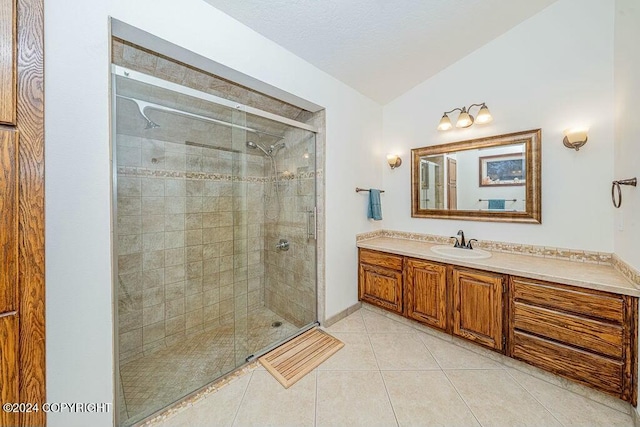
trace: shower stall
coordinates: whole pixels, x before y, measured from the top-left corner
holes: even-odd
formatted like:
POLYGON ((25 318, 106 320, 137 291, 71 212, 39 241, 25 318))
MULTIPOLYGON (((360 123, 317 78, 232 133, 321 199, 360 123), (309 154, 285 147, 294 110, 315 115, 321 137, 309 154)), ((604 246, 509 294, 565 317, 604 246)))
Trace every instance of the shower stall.
POLYGON ((310 125, 253 108, 204 91, 114 64, 113 71, 114 254, 116 262, 116 370, 118 425, 133 425, 228 373, 267 350, 317 323, 316 243, 316 129, 310 125))

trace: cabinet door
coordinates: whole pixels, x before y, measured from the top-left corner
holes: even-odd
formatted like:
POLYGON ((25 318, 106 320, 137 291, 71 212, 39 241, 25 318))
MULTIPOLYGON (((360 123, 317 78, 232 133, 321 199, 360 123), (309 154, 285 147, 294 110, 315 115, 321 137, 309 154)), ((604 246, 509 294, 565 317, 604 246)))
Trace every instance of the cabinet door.
POLYGON ((453 333, 457 335, 494 349, 503 350, 503 286, 504 280, 503 276, 490 274, 485 272, 459 269, 454 267, 452 272, 453 298, 453 333))
POLYGON ((446 266, 414 259, 407 260, 405 304, 407 308, 407 316, 413 319, 429 325, 442 329, 446 329, 447 308, 446 293, 446 266))
POLYGON ((361 263, 359 269, 359 299, 381 307, 387 309, 400 313, 402 312, 402 272, 400 271, 361 263))

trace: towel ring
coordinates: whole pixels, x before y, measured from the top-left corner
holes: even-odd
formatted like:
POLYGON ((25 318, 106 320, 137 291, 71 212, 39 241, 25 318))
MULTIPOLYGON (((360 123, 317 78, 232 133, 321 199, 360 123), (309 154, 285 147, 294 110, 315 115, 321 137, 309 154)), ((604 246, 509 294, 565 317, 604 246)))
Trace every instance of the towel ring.
POLYGON ((615 208, 620 208, 622 201, 622 194, 620 186, 625 185, 637 186, 637 178, 634 178, 616 181, 613 181, 612 185, 611 194, 612 202, 615 208), (617 202, 616 199, 616 189, 617 191, 617 202))

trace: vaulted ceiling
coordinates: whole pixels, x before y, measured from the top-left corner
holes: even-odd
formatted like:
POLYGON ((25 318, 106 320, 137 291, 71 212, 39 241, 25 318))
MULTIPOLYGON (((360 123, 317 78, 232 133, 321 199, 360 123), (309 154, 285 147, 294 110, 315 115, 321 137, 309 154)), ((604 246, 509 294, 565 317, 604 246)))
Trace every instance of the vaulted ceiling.
POLYGON ((210 4, 379 103, 385 104, 545 8, 557 0, 243 0, 205 0, 210 4))

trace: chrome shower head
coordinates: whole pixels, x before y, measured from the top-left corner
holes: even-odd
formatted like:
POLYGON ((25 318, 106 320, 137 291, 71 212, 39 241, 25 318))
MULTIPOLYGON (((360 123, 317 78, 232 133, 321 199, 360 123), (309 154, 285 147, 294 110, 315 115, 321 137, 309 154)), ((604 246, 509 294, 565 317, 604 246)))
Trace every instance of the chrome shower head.
POLYGON ((247 147, 248 147, 252 149, 258 149, 267 156, 271 158, 270 151, 265 150, 263 147, 251 141, 247 141, 246 143, 247 147))

